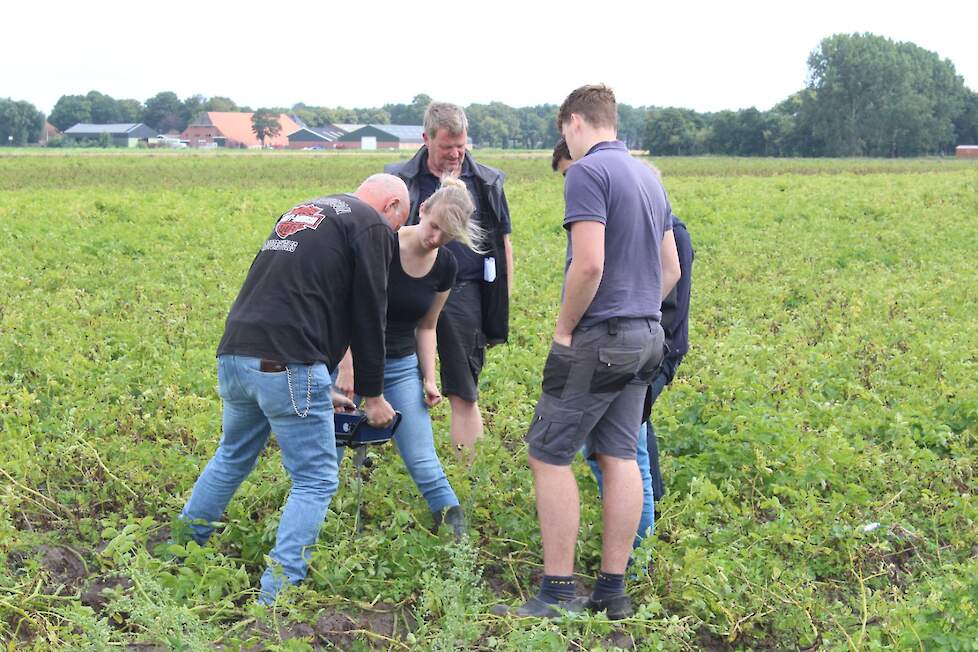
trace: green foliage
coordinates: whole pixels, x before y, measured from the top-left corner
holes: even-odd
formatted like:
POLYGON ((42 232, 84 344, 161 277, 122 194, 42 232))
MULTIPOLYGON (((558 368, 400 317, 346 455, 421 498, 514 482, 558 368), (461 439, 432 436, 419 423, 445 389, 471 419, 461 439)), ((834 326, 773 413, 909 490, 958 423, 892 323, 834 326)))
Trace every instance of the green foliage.
POLYGON ((182 132, 186 127, 189 121, 193 117, 188 106, 181 102, 176 94, 169 91, 161 92, 145 101, 142 122, 161 133, 167 133, 171 131, 182 132))
POLYGON ((418 616, 422 626, 414 634, 415 642, 425 639, 428 648, 434 650, 451 650, 470 647, 480 638, 484 628, 477 618, 477 610, 472 608, 487 601, 481 582, 481 570, 477 567, 479 551, 466 540, 458 544, 449 544, 447 562, 440 567, 436 566, 424 570, 421 579, 421 597, 418 616))
POLYGON ((142 122, 143 107, 142 103, 134 99, 124 99, 116 101, 118 122, 132 124, 142 122))
POLYGON ((31 103, 0 98, 0 146, 22 146, 28 143, 34 143, 39 141, 44 129, 44 117, 31 103))
POLYGON ((896 43, 888 39, 870 34, 838 34, 823 40, 809 58, 815 136, 825 143, 825 154, 832 156, 907 156, 946 151, 955 144, 955 120, 963 113, 966 90, 952 63, 911 43, 896 43))
POLYGON ((952 63, 911 43, 899 43, 871 34, 838 34, 823 40, 809 58, 809 85, 766 112, 754 108, 705 114, 678 108, 649 108, 642 146, 654 155, 717 154, 747 156, 876 156, 899 157, 952 152, 955 144, 978 143, 978 96, 964 86, 952 63))
POLYGON ((978 93, 967 88, 964 97, 964 107, 961 113, 955 120, 956 144, 978 144, 978 93))
POLYGON ((670 107, 662 109, 653 109, 648 112, 645 128, 644 146, 654 156, 687 155, 705 151, 704 136, 700 133, 703 128, 702 121, 694 111, 670 107))
POLYGON ((61 131, 65 130, 79 123, 92 123, 92 110, 91 103, 85 95, 62 95, 53 108, 48 118, 49 122, 61 131))
POLYGON ((110 124, 115 123, 136 123, 143 122, 163 133, 170 131, 183 131, 190 120, 203 111, 241 111, 230 98, 216 96, 208 99, 201 95, 194 95, 182 101, 172 92, 162 92, 146 101, 146 106, 134 99, 116 99, 94 90, 85 95, 65 95, 59 98, 48 120, 59 129, 64 130, 78 123, 110 124))
MULTIPOLYGON (((898 157, 951 153, 955 144, 978 144, 978 94, 964 86, 952 63, 911 43, 899 43, 871 34, 837 34, 824 39, 810 56, 808 85, 765 112, 754 108, 703 114, 690 109, 618 105, 618 137, 631 149, 647 149, 652 155, 815 156, 877 156, 898 157)), ((225 97, 194 95, 182 101, 172 92, 162 92, 146 101, 145 108, 135 100, 117 100, 93 90, 86 95, 62 95, 49 118, 61 131, 79 122, 144 122, 161 132, 180 131, 202 111, 252 111, 225 97)), ((514 107, 498 101, 466 106, 470 137, 477 146, 510 149, 551 148, 560 137, 555 122, 558 107, 554 104, 514 107)), ((335 124, 421 124, 431 97, 423 93, 414 96, 411 102, 361 108, 309 106, 299 101, 289 109, 263 109, 275 114, 290 112, 312 128, 335 124)))
POLYGON ((240 110, 237 106, 234 101, 229 98, 221 96, 213 96, 206 101, 202 108, 204 111, 213 112, 231 112, 240 110))
POLYGON ((85 96, 91 109, 91 122, 95 124, 110 124, 123 122, 122 118, 122 114, 119 108, 118 102, 109 96, 93 90, 85 96))
POLYGON ((389 120, 393 124, 418 125, 423 124, 425 110, 432 100, 429 95, 423 93, 415 95, 410 104, 388 104, 383 107, 383 111, 389 116, 389 120))
MULTIPOLYGON (((221 414, 212 357, 227 313, 254 254, 284 206, 325 193, 347 191, 393 158, 390 154, 164 153, 15 150, 0 160, 0 432, 0 639, 18 649, 117 649, 137 644, 179 649, 442 648, 522 649, 791 649, 974 649, 978 504, 975 500, 978 411, 973 303, 978 192, 973 163, 935 160, 658 159, 673 206, 690 228, 697 251, 689 354, 654 414, 667 486, 655 535, 637 554, 653 571, 628 586, 641 611, 625 623, 584 615, 551 623, 491 616, 490 606, 529 596, 542 559, 523 435, 533 407, 559 301, 566 237, 560 225, 562 188, 545 155, 482 153, 479 159, 506 170, 517 268, 510 344, 489 350, 481 391, 487 434, 471 470, 453 462, 446 406, 433 410, 437 447, 472 525, 470 540, 458 545, 428 531, 430 515, 393 449, 378 447, 364 490, 365 530, 354 536, 355 493, 347 460, 306 580, 273 609, 257 607, 253 598, 289 484, 274 445, 263 454, 208 545, 168 544, 170 525, 219 439, 221 414), (357 622, 338 643, 324 621, 339 611, 357 622), (98 604, 89 597, 96 582, 109 583, 98 604), (370 620, 391 613, 383 628, 370 620)), ((599 567, 601 515, 588 469, 577 463, 583 505, 577 565, 586 585, 599 567)))
POLYGON ((269 109, 258 109, 252 116, 252 130, 264 148, 266 138, 274 138, 280 134, 282 128, 279 122, 279 114, 269 109))

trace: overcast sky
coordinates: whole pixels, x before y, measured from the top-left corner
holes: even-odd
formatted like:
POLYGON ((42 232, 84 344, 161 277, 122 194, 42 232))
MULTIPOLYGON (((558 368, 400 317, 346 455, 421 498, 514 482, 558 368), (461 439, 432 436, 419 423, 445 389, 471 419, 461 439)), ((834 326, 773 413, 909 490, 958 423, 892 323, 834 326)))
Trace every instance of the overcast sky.
POLYGON ((0 34, 0 96, 29 101, 48 113, 60 96, 97 90, 115 97, 143 100, 167 89, 182 97, 223 95, 250 107, 308 105, 363 107, 409 102, 418 92, 461 104, 498 100, 513 106, 560 103, 569 91, 584 83, 604 82, 614 87, 619 101, 633 105, 681 106, 703 111, 752 107, 767 109, 805 85, 808 56, 821 39, 835 33, 869 32, 918 45, 951 60, 969 87, 978 91, 978 3, 937 0, 910 2, 847 1, 795 2, 633 2, 594 0, 586 3, 498 0, 459 2, 241 2, 172 0, 168 2, 72 1, 55 0, 43 3, 15 1, 6 3, 0 34))

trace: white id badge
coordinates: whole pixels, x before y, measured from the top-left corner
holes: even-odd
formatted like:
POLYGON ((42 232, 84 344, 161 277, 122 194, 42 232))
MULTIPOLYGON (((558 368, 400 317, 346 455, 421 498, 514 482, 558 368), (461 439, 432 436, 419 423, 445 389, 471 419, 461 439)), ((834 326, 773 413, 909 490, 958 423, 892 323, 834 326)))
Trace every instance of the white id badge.
POLYGON ((484 281, 489 282, 495 281, 496 277, 496 266, 494 257, 484 257, 484 281))

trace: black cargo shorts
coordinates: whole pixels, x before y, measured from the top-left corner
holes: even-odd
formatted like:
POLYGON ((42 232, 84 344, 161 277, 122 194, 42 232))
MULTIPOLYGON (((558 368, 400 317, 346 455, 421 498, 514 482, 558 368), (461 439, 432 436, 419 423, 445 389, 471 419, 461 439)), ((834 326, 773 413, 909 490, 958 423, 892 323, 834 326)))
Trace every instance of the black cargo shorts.
POLYGON ((479 282, 466 282, 458 285, 452 290, 438 320, 436 330, 438 355, 440 364, 441 392, 446 396, 457 396, 466 401, 474 402, 478 400, 478 389, 479 379, 485 360, 486 338, 482 331, 482 310, 479 282))
POLYGON ((569 465, 585 441, 589 452, 624 459, 635 459, 645 394, 662 357, 664 335, 658 321, 644 318, 614 318, 605 322, 575 331, 570 347, 553 342, 544 368, 542 392, 526 437, 530 455, 536 459, 553 465, 569 465))

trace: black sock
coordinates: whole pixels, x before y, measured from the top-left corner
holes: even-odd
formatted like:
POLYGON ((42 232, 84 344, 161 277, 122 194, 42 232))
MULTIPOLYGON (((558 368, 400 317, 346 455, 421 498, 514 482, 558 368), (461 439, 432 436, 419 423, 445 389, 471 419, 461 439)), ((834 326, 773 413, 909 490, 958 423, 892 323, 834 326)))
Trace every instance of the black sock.
POLYGON ((613 574, 602 572, 598 574, 591 596, 593 600, 605 600, 624 595, 624 574, 613 574))
POLYGON ((545 575, 541 581, 540 590, 538 596, 542 601, 552 604, 573 599, 576 595, 576 582, 574 576, 549 576, 545 575))

